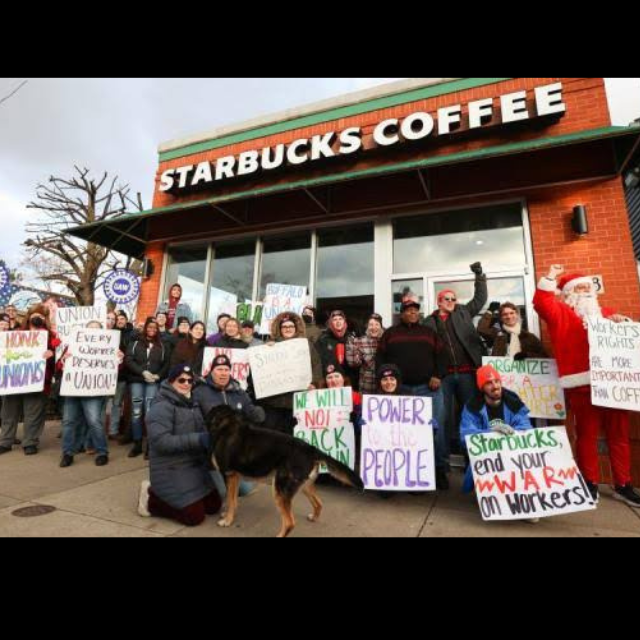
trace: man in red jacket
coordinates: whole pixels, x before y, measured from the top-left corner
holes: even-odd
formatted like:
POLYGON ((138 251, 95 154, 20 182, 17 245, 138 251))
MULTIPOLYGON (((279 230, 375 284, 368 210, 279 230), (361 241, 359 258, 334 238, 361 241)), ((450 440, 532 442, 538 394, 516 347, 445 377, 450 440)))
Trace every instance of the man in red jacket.
POLYGON ((552 264, 548 275, 540 280, 533 302, 535 310, 547 324, 553 345, 562 387, 576 422, 576 434, 577 462, 594 498, 598 497, 599 468, 597 443, 599 431, 602 427, 606 434, 615 486, 614 497, 633 507, 640 508, 640 495, 632 487, 630 469, 629 417, 627 411, 597 406, 591 403, 589 346, 587 329, 589 317, 603 317, 617 323, 627 320, 624 316, 614 313, 612 309, 600 307, 591 279, 578 274, 564 275, 564 267, 552 264), (562 300, 556 297, 556 279, 561 276, 557 284, 562 300))

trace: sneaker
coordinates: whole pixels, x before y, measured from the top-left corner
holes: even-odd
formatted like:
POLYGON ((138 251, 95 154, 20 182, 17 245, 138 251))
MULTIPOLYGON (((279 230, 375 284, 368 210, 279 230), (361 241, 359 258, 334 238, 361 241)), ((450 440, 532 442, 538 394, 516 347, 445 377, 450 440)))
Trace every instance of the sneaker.
POLYGON ((95 459, 95 465, 98 466, 104 466, 108 464, 108 456, 103 454, 104 455, 98 455, 95 459))
POLYGON ((436 489, 445 491, 449 489, 449 482, 448 477, 446 471, 442 468, 436 468, 435 473, 436 485, 436 489))
POLYGON ((585 481, 588 489, 595 503, 597 503, 599 499, 599 492, 598 485, 589 481, 585 481))
POLYGON ((149 496, 150 482, 147 480, 143 480, 141 484, 137 509, 138 513, 141 517, 150 517, 151 515, 148 508, 149 496))
POLYGON ((6 453, 11 452, 12 448, 10 447, 0 446, 0 455, 6 453))
POLYGON ((624 502, 631 507, 640 508, 640 495, 634 489, 630 482, 626 486, 616 486, 614 490, 613 497, 616 499, 624 502))
POLYGON ((74 457, 73 456, 68 454, 64 454, 61 460, 59 465, 61 468, 65 468, 70 466, 72 465, 74 461, 74 457))
POLYGON ((32 445, 31 446, 27 446, 23 448, 24 454, 27 455, 34 455, 38 453, 38 449, 36 446, 32 445))

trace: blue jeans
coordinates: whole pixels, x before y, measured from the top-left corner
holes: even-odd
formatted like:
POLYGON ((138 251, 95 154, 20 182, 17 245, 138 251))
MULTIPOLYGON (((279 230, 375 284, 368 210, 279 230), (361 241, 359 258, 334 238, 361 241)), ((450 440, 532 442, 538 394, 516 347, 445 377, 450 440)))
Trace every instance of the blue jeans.
POLYGON ((132 429, 132 436, 134 441, 141 441, 143 437, 143 420, 146 416, 149 410, 151 403, 157 392, 158 385, 154 383, 152 384, 135 382, 130 384, 130 388, 132 409, 131 423, 132 429))
POLYGON ((74 455, 85 443, 85 439, 90 440, 98 455, 108 455, 108 447, 102 419, 102 410, 105 401, 105 397, 66 397, 64 400, 62 430, 62 444, 63 454, 74 455), (89 432, 85 434, 85 424, 89 432))
MULTIPOLYGON (((211 472, 211 477, 222 500, 226 499, 226 485, 222 475, 219 471, 215 470, 211 472)), ((251 482, 241 479, 239 487, 239 496, 241 497, 251 492, 255 486, 256 483, 251 482)))
POLYGON ((477 392, 476 379, 475 373, 454 373, 446 375, 442 383, 442 387, 444 398, 444 408, 445 414, 443 434, 443 453, 447 466, 449 462, 450 446, 450 440, 454 433, 459 436, 459 419, 454 413, 455 406, 453 400, 457 400, 460 410, 474 397, 477 392))
POLYGON ((127 387, 127 381, 118 381, 116 391, 113 397, 110 418, 109 435, 117 435, 119 431, 119 427, 122 411, 122 406, 127 387))
POLYGON ((439 468, 447 466, 447 460, 445 456, 445 450, 443 447, 443 440, 444 430, 443 426, 444 420, 444 399, 442 389, 438 389, 437 391, 433 391, 426 385, 404 385, 414 396, 427 397, 432 398, 432 417, 436 424, 434 430, 435 466, 439 468))

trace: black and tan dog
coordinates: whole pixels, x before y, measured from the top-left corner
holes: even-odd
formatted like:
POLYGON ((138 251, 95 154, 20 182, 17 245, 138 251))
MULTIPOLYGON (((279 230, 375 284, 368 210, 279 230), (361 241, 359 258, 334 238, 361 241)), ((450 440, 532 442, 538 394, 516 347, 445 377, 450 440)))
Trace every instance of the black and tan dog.
POLYGON ((282 517, 281 528, 278 537, 285 537, 294 529, 295 523, 291 502, 300 488, 312 504, 313 511, 307 518, 313 522, 319 518, 323 505, 316 492, 314 483, 318 476, 320 463, 324 463, 332 476, 347 485, 363 490, 362 480, 348 467, 301 440, 285 434, 253 426, 242 414, 227 406, 220 406, 211 410, 206 420, 211 439, 212 462, 225 478, 227 489, 227 501, 226 512, 217 525, 229 528, 234 523, 237 507, 240 478, 259 480, 273 479, 274 499, 282 517))

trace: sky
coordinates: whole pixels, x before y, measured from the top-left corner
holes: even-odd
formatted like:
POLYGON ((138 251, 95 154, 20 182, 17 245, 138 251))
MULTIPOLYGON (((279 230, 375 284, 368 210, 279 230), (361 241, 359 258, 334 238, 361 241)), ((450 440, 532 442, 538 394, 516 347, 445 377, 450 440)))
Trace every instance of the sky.
MULTIPOLYGON (((303 78, 117 79, 0 78, 0 100, 28 80, 14 95, 0 104, 0 219, 3 231, 0 235, 0 256, 11 267, 18 267, 23 253, 20 244, 27 238, 23 228, 34 212, 24 208, 34 198, 37 184, 48 180, 49 176, 71 177, 74 164, 91 170, 96 179, 106 170, 112 176, 118 175, 122 184, 129 184, 133 193, 141 192, 144 208, 150 208, 154 179, 158 161, 157 151, 159 143, 200 133, 218 127, 392 81, 399 78, 303 78)), ((640 78, 609 78, 606 82, 613 124, 626 125, 640 116, 640 78)))

